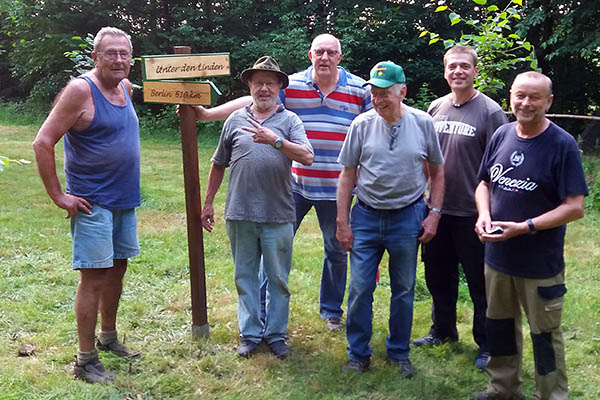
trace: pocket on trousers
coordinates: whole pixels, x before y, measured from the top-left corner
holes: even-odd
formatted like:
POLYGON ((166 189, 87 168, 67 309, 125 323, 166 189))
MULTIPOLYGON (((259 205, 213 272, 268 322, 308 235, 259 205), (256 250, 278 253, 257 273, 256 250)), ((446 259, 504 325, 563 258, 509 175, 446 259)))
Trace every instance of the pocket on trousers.
POLYGON ((538 296, 548 302, 544 306, 544 311, 556 311, 562 309, 562 298, 567 292, 567 288, 564 283, 563 284, 550 286, 538 286, 538 296), (550 301, 555 300, 557 301, 550 301))
POLYGON ((565 284, 560 284, 558 285, 549 286, 543 287, 538 287, 537 290, 539 297, 545 300, 551 300, 562 297, 567 291, 565 284))
POLYGON ((559 327, 563 305, 563 297, 567 290, 566 286, 562 284, 557 285, 549 286, 537 286, 537 293, 542 302, 545 315, 540 317, 538 324, 539 329, 543 332, 559 327))

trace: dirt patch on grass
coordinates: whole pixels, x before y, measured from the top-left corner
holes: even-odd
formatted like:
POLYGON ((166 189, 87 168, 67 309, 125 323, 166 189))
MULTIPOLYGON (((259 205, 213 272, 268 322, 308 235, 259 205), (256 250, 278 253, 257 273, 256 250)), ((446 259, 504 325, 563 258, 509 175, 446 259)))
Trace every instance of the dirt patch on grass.
POLYGON ((168 231, 176 231, 186 228, 186 218, 185 213, 170 213, 153 210, 138 210, 138 219, 140 232, 151 233, 158 233, 168 231))

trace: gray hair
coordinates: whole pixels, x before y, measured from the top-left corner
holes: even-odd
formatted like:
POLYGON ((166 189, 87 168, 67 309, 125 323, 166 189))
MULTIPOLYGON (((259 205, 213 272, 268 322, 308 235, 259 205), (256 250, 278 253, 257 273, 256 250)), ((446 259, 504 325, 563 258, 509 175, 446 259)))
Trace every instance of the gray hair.
POLYGON ((111 35, 125 37, 129 44, 131 52, 133 52, 133 48, 130 37, 127 33, 120 29, 113 27, 104 27, 99 30, 94 39, 93 46, 95 52, 99 51, 101 43, 105 36, 111 35))
POLYGON ((402 89, 407 85, 404 83, 394 83, 396 84, 392 85, 393 90, 393 94, 396 96, 400 96, 402 89))
POLYGON ((315 47, 315 43, 323 39, 330 39, 334 40, 337 44, 337 49, 340 54, 342 53, 341 44, 339 40, 334 36, 330 34, 320 34, 313 39, 310 50, 312 51, 315 47))
MULTIPOLYGON (((513 82, 513 85, 519 78, 523 77, 527 77, 540 80, 540 79, 545 81, 547 85, 548 89, 548 94, 549 96, 553 94, 552 91, 552 82, 550 78, 544 74, 537 71, 526 71, 528 72, 523 72, 518 74, 515 78, 513 82)), ((511 85, 511 89, 512 91, 512 87, 511 85)))

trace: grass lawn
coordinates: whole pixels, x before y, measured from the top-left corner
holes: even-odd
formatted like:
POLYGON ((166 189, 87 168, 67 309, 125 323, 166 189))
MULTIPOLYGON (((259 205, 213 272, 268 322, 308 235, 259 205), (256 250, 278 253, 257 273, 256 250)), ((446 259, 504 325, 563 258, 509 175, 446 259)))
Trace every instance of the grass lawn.
MULTIPOLYGON (((130 261, 118 318, 119 336, 125 335, 127 344, 145 354, 143 360, 129 363, 102 352, 101 361, 118 376, 114 383, 90 385, 72 378, 72 364, 76 350, 76 332, 73 302, 78 276, 70 267, 71 245, 68 220, 46 195, 34 165, 11 165, 0 173, 0 399, 423 399, 467 399, 471 391, 484 389, 488 377, 472 367, 477 350, 470 333, 472 313, 465 284, 461 288, 458 312, 461 341, 431 349, 412 349, 411 358, 417 374, 412 380, 401 379, 385 361, 385 343, 389 305, 389 277, 384 267, 374 303, 372 371, 361 375, 340 373, 346 358, 346 339, 343 332, 328 333, 317 312, 322 248, 316 215, 310 212, 295 238, 293 269, 290 276, 291 307, 288 337, 293 354, 287 361, 276 360, 262 344, 258 355, 248 360, 237 358, 238 332, 233 267, 222 216, 226 181, 216 198, 217 224, 213 233, 204 233, 210 339, 191 338, 191 317, 181 150, 177 140, 142 140, 142 205, 138 211, 142 255, 130 261), (16 357, 20 346, 33 343, 35 351, 31 357, 16 357)), ((590 210, 584 219, 569 225, 566 252, 568 290, 563 322, 572 399, 600 399, 600 292, 597 288, 600 277, 599 214, 590 210)), ((33 160, 31 144, 38 127, 2 125, 0 121, 0 155, 33 160)), ((423 336, 429 329, 431 303, 423 278, 423 265, 419 264, 414 318, 413 337, 423 336)), ((216 137, 201 135, 199 142, 200 176, 203 193, 216 137)), ((524 326, 524 389, 529 399, 533 393, 533 359, 528 331, 524 326)), ((58 143, 57 161, 62 180, 62 143, 58 143)))

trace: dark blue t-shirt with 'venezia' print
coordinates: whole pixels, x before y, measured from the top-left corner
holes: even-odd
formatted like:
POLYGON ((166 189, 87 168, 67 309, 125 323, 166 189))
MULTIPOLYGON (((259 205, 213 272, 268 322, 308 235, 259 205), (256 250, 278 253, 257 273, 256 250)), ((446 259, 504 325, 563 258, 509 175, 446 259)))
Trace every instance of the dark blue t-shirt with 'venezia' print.
MULTIPOLYGON (((582 166, 580 153, 575 140, 568 132, 551 122, 548 128, 538 136, 528 139, 518 137, 516 131, 516 122, 501 126, 496 132, 487 147, 478 175, 479 179, 487 182, 490 188, 492 221, 512 221, 519 222, 536 217, 559 206, 568 195, 589 195, 582 166)), ((564 269, 563 249, 566 224, 555 228, 541 231, 533 235, 521 235, 502 242, 486 243, 485 260, 489 266, 503 273, 526 278, 542 279, 554 276, 564 269)))

